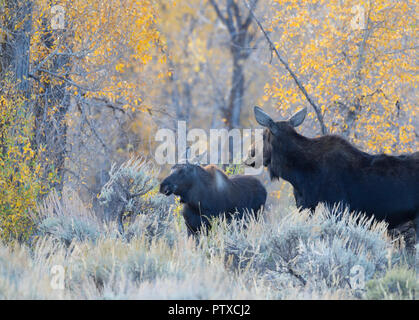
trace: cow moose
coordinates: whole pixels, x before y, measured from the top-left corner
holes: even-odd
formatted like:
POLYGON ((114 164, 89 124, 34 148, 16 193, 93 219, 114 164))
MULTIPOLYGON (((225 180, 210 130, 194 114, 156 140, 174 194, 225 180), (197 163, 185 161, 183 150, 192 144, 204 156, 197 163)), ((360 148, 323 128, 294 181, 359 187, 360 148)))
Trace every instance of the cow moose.
MULTIPOLYGON (((254 107, 256 121, 265 128, 263 136, 263 164, 268 170, 272 180, 281 178, 289 182, 293 186, 296 203, 298 207, 314 210, 318 203, 322 202, 329 206, 343 205, 354 211, 363 212, 369 217, 373 216, 378 220, 387 221, 390 230, 410 220, 416 220, 416 241, 419 241, 419 152, 404 155, 394 156, 382 154, 372 155, 359 150, 344 139, 336 135, 327 135, 315 138, 308 138, 297 133, 295 129, 303 122, 307 113, 306 107, 292 116, 289 120, 276 122, 260 108, 254 107)), ((251 156, 245 163, 250 166, 254 166, 255 149, 253 145, 249 151, 251 156)))
POLYGON ((240 219, 248 212, 253 211, 256 215, 265 204, 267 196, 266 189, 259 180, 252 176, 238 175, 229 177, 214 165, 210 165, 203 167, 198 164, 188 163, 174 165, 170 175, 162 181, 159 191, 167 196, 174 194, 180 197, 180 202, 183 203, 183 217, 188 230, 188 235, 195 235, 201 230, 202 226, 209 227, 211 218, 226 214, 226 219, 230 221, 232 216, 240 219))

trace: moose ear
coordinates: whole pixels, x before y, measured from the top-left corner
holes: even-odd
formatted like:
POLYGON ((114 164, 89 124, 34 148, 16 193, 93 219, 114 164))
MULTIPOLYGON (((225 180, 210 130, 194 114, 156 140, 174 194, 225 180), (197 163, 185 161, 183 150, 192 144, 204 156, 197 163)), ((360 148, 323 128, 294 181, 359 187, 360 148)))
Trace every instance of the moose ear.
POLYGON ((190 163, 189 159, 191 155, 190 148, 190 146, 186 146, 186 148, 185 152, 184 157, 183 159, 179 159, 179 163, 186 163, 186 164, 190 163))
POLYGON ((194 159, 194 163, 198 165, 203 164, 205 164, 207 159, 207 151, 204 151, 204 152, 200 154, 194 159))
POLYGON ((207 150, 206 150, 200 154, 196 155, 194 155, 194 157, 188 161, 188 163, 196 165, 206 164, 207 162, 207 150))
POLYGON ((270 129, 270 131, 274 134, 278 133, 276 132, 278 131, 275 123, 269 115, 260 108, 256 106, 254 108, 254 112, 256 120, 259 124, 270 129))
POLYGON ((302 124, 307 114, 307 109, 305 106, 303 109, 295 113, 289 120, 289 122, 293 127, 297 127, 302 124))

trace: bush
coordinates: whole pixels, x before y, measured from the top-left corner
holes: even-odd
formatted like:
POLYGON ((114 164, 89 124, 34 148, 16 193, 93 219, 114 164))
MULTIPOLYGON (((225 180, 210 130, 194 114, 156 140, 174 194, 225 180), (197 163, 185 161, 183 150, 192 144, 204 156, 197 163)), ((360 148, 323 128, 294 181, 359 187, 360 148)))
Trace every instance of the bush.
POLYGON ((418 299, 417 295, 419 294, 419 280, 417 275, 414 271, 402 266, 397 266, 387 271, 384 277, 372 280, 367 283, 366 299, 380 300, 384 299, 393 300, 418 299))
POLYGON ((34 218, 37 224, 36 236, 41 237, 48 237, 53 239, 68 246, 74 241, 88 241, 95 242, 100 236, 104 234, 105 226, 97 216, 90 210, 85 207, 75 191, 69 190, 64 190, 61 199, 55 191, 50 193, 38 208, 38 216, 34 218))
POLYGON ((17 92, 12 84, 4 81, 0 83, 0 241, 8 242, 13 240, 24 241, 28 240, 33 231, 34 226, 28 214, 35 209, 39 196, 48 192, 49 185, 54 179, 53 172, 46 181, 42 178, 44 170, 37 160, 39 155, 32 144, 34 123, 32 115, 28 113, 24 98, 17 92))
POLYGON ((138 215, 161 216, 165 214, 169 207, 167 200, 164 196, 158 193, 158 182, 157 178, 159 171, 152 162, 139 158, 132 158, 117 167, 114 163, 109 173, 110 179, 103 187, 98 197, 101 203, 110 207, 112 212, 111 216, 118 220, 119 228, 120 232, 123 233, 123 224, 122 220, 123 216, 129 214, 135 218, 138 215))
MULTIPOLYGON (((102 217, 98 217, 92 210, 85 207, 76 192, 72 190, 64 190, 60 198, 54 190, 38 207, 38 215, 34 220, 37 226, 36 231, 37 238, 47 237, 64 244, 69 247, 72 242, 84 242, 86 241, 94 243, 99 239, 107 238, 114 239, 121 237, 117 227, 116 221, 105 221, 102 217)), ((132 217, 122 237, 127 241, 137 238, 144 238, 150 241, 157 239, 163 239, 172 244, 179 230, 173 222, 175 217, 170 212, 169 206, 164 202, 160 203, 161 197, 157 199, 151 200, 146 200, 148 204, 153 203, 159 203, 162 205, 154 207, 154 210, 146 214, 139 214, 132 217)), ((147 195, 153 198, 154 195, 147 195)))
MULTIPOLYGON (((30 251, 21 246, 22 258, 8 258, 15 255, 10 250, 0 246, 0 268, 7 270, 0 274, 0 295, 13 297, 26 286, 20 279, 28 280, 42 272, 44 276, 31 280, 40 292, 23 295, 34 298, 57 297, 57 292, 45 286, 51 269, 55 265, 61 265, 66 272, 65 288, 58 297, 84 299, 112 298, 137 299, 252 299, 352 299, 360 295, 351 287, 352 267, 357 266, 363 268, 368 285, 365 297, 372 298, 379 296, 397 298, 395 288, 400 288, 400 297, 410 297, 412 292, 411 281, 413 274, 402 276, 386 272, 397 259, 397 248, 387 234, 385 225, 345 211, 339 217, 324 206, 319 206, 312 215, 307 211, 271 209, 257 218, 251 217, 245 220, 234 220, 228 224, 225 219, 216 218, 208 235, 203 233, 196 239, 188 238, 183 222, 180 228, 172 211, 177 209, 164 203, 148 213, 136 215, 128 225, 122 237, 115 221, 107 221, 97 217, 94 212, 86 208, 74 192, 65 190, 60 198, 53 192, 39 207, 37 235, 30 251), (396 253, 391 259, 388 251, 396 253)), ((160 197, 147 203, 158 203, 160 197)), ((156 193, 150 193, 149 197, 158 197, 156 193)))
POLYGON ((67 292, 54 289, 51 285, 51 270, 54 265, 62 265, 65 258, 65 250, 60 246, 47 239, 44 239, 37 242, 36 246, 29 248, 26 246, 18 244, 6 246, 0 242, 0 300, 9 299, 61 299, 68 298, 67 292))
POLYGON ((290 283, 294 286, 305 287, 309 286, 313 290, 335 292, 340 289, 350 289, 351 269, 355 266, 361 266, 365 272, 365 279, 370 281, 375 275, 384 274, 388 261, 388 251, 392 246, 390 240, 387 236, 385 224, 372 221, 350 213, 346 211, 338 217, 323 206, 319 206, 311 217, 308 211, 301 212, 295 211, 289 215, 281 217, 277 209, 267 213, 265 221, 252 219, 248 222, 238 221, 234 222, 230 225, 221 222, 213 228, 210 234, 210 239, 201 242, 207 250, 217 252, 224 255, 231 268, 251 269, 274 286, 285 288, 289 287, 290 283))

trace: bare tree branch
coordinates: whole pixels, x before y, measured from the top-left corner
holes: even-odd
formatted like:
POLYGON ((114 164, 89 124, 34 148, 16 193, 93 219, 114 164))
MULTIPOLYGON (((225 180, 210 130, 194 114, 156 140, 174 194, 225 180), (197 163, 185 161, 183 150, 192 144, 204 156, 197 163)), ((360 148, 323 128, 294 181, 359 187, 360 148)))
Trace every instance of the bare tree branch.
MULTIPOLYGON (((252 21, 252 15, 250 11, 249 14, 244 23, 243 26, 244 29, 247 29, 250 25, 252 21)), ((252 5, 251 7, 253 11, 254 9, 254 7, 255 9, 259 0, 254 0, 252 5)))
POLYGON ((323 116, 319 107, 313 100, 295 73, 290 67, 288 63, 285 60, 280 54, 273 43, 269 36, 266 32, 258 18, 255 15, 253 11, 254 9, 245 1, 246 5, 249 10, 250 14, 253 18, 264 35, 266 39, 269 44, 270 48, 275 54, 280 61, 284 66, 291 76, 298 87, 314 110, 321 127, 321 131, 323 135, 327 134, 327 129, 324 123, 323 116))
MULTIPOLYGON (((80 105, 81 104, 77 104, 80 112, 81 113, 84 120, 89 126, 89 127, 94 135, 97 139, 102 145, 105 151, 110 154, 111 152, 110 150, 104 141, 98 133, 93 125, 89 120, 87 116, 84 111, 84 107, 83 109, 80 105)), ((79 102, 84 103, 84 100, 79 93, 75 96, 77 97, 79 102)))
POLYGON ((217 15, 222 22, 227 26, 227 21, 226 19, 221 12, 215 0, 210 0, 210 2, 216 12, 217 15))

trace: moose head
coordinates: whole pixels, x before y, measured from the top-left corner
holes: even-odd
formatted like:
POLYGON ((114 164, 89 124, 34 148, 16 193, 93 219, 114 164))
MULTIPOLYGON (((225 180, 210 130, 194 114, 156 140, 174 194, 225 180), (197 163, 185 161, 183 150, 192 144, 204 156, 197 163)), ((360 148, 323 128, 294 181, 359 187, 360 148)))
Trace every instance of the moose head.
POLYGON ((188 159, 190 155, 189 147, 186 152, 186 156, 183 162, 186 163, 177 164, 172 167, 170 175, 163 180, 160 186, 160 192, 167 196, 174 194, 181 197, 181 199, 186 197, 186 195, 198 177, 199 173, 203 170, 200 164, 206 155, 206 152, 199 155, 190 161, 188 159))
MULTIPOLYGON (((296 113, 287 120, 279 121, 275 121, 264 111, 260 108, 256 106, 254 110, 256 121, 265 128, 263 135, 263 165, 268 168, 272 176, 278 178, 280 168, 272 168, 272 159, 275 157, 279 157, 281 150, 287 149, 287 146, 291 143, 291 139, 295 138, 296 134, 295 128, 302 124, 307 114, 307 108, 304 108, 296 113)), ((255 166, 255 145, 253 144, 250 148, 248 154, 248 160, 245 161, 245 164, 251 166, 255 166)))

